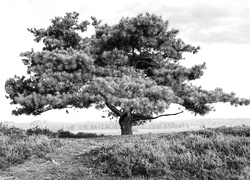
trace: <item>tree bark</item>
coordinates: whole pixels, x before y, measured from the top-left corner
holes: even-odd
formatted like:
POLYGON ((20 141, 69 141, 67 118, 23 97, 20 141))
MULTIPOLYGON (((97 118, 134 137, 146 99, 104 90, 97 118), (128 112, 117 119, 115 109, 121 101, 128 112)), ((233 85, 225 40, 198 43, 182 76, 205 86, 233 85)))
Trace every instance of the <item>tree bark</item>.
POLYGON ((133 122, 133 117, 131 113, 129 112, 124 113, 121 117, 120 116, 119 122, 121 129, 121 135, 131 135, 133 134, 132 130, 133 122))

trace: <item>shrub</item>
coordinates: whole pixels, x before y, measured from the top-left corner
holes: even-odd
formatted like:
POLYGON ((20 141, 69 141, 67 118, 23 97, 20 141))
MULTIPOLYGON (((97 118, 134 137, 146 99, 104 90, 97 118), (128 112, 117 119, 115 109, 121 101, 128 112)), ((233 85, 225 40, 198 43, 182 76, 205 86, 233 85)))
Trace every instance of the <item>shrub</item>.
POLYGON ((104 135, 105 134, 98 135, 95 133, 90 133, 78 132, 75 136, 75 138, 88 138, 103 137, 104 135))
POLYGON ((61 129, 62 130, 58 130, 57 134, 58 132, 58 138, 73 138, 74 134, 68 131, 65 131, 61 129))
POLYGON ((50 137, 55 137, 53 138, 57 137, 57 133, 50 130, 46 128, 42 128, 44 129, 38 127, 37 125, 36 127, 32 128, 26 130, 26 134, 29 135, 44 135, 50 137))
POLYGON ((51 140, 47 137, 42 135, 40 136, 28 136, 17 141, 14 139, 8 136, 0 136, 0 169, 4 169, 12 165, 19 164, 23 162, 31 157, 43 157, 47 154, 53 151, 55 148, 60 146, 60 143, 55 139, 51 140))
POLYGON ((41 131, 37 128, 33 129, 33 133, 32 134, 32 129, 26 132, 24 130, 14 127, 10 127, 0 124, 0 169, 4 169, 13 165, 18 164, 23 162, 31 157, 43 157, 48 153, 52 151, 57 147, 61 146, 61 143, 56 139, 50 139, 46 136, 39 134, 43 134, 48 135, 48 133, 43 133, 46 131, 41 131))
POLYGON ((95 133, 88 133, 80 132, 76 134, 69 132, 71 131, 58 130, 57 135, 58 133, 58 138, 92 138, 105 136, 103 135, 104 134, 98 135, 95 133))
POLYGON ((94 133, 88 133, 80 132, 76 134, 73 133, 69 131, 65 131, 62 129, 61 129, 56 132, 54 132, 46 128, 40 128, 37 126, 33 128, 31 128, 26 130, 26 134, 29 135, 44 135, 50 138, 57 138, 55 137, 62 138, 91 138, 105 136, 103 135, 98 135, 94 133))
POLYGON ((221 126, 223 127, 213 128, 209 128, 198 130, 184 132, 178 133, 177 134, 187 135, 191 134, 195 134, 203 137, 207 137, 207 138, 211 137, 215 135, 221 134, 234 136, 249 137, 250 137, 250 127, 248 126, 239 126, 231 127, 221 126))
POLYGON ((4 124, 0 123, 0 135, 8 136, 12 136, 10 137, 17 139, 22 138, 26 136, 25 131, 25 130, 19 128, 13 127, 15 126, 11 127, 6 126, 8 125, 2 125, 4 124))
POLYGON ((237 130, 230 130, 230 133, 224 135, 225 131, 220 132, 219 129, 209 129, 196 132, 177 133, 162 135, 131 136, 134 138, 128 139, 121 139, 110 145, 101 147, 90 152, 90 156, 88 156, 93 164, 91 165, 107 174, 123 177, 139 176, 150 177, 164 177, 164 179, 238 179, 242 173, 244 168, 250 165, 250 139, 244 136, 237 130))
POLYGON ((104 172, 112 175, 124 177, 139 176, 158 176, 166 174, 168 170, 168 165, 164 158, 164 154, 159 152, 151 146, 146 146, 143 144, 118 144, 120 143, 112 145, 111 147, 103 147, 92 151, 91 154, 93 156, 95 165, 96 167, 101 166, 104 172))
POLYGON ((239 136, 246 137, 250 137, 250 127, 248 126, 240 126, 232 127, 228 127, 222 126, 224 127, 215 128, 214 130, 215 132, 222 133, 226 135, 239 136))

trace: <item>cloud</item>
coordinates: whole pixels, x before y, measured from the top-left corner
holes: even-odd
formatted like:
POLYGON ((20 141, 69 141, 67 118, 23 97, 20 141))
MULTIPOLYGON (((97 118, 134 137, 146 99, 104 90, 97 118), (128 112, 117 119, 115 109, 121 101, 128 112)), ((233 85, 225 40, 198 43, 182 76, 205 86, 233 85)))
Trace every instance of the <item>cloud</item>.
POLYGON ((46 26, 50 21, 48 20, 55 16, 59 16, 63 15, 67 12, 77 11, 83 19, 88 19, 92 16, 102 19, 104 23, 113 24, 118 22, 122 17, 135 16, 140 13, 148 12, 163 16, 165 20, 169 20, 170 28, 176 28, 180 30, 180 37, 186 41, 192 43, 209 43, 207 44, 216 43, 234 43, 239 44, 250 43, 250 35, 249 31, 250 27, 250 4, 248 0, 208 0, 204 1, 196 0, 191 0, 187 1, 181 0, 175 0, 174 2, 170 0, 146 0, 142 1, 138 0, 126 0, 122 1, 108 0, 104 1, 96 0, 92 0, 87 3, 80 0, 72 0, 72 4, 66 1, 58 0, 46 0, 42 1, 26 0, 26 6, 28 3, 29 6, 34 12, 35 17, 41 19, 39 22, 33 21, 34 26, 46 26))
MULTIPOLYGON (((187 17, 185 22, 179 21, 181 29, 184 29, 186 34, 190 40, 197 42, 212 43, 219 43, 223 42, 234 43, 250 43, 250 33, 249 35, 250 24, 249 17, 245 13, 250 11, 250 7, 244 6, 244 4, 239 2, 236 6, 221 4, 217 5, 205 4, 197 4, 197 6, 189 8, 186 12, 187 17)), ((174 21, 175 14, 173 14, 173 19, 174 21)))
MULTIPOLYGON (((117 23, 123 16, 135 16, 140 13, 148 12, 163 16, 165 19, 169 20, 171 28, 176 28, 180 30, 180 37, 191 43, 219 43, 223 42, 241 44, 250 43, 250 12, 250 5, 249 0, 202 0, 191 0, 187 1, 183 0, 177 0, 173 1, 169 0, 146 0, 142 1, 138 0, 125 0, 121 1, 109 0, 104 1, 96 0, 92 0, 87 3, 81 0, 72 0, 72 4, 67 1, 59 0, 45 0, 41 1, 31 0, 26 0, 21 3, 12 0, 8 1, 1 0, 5 12, 0 14, 5 14, 10 11, 13 11, 12 20, 16 24, 19 22, 20 26, 26 29, 28 27, 46 27, 54 16, 61 16, 68 12, 76 11, 79 12, 82 19, 88 19, 92 16, 94 16, 106 23, 111 24, 117 23), (23 17, 21 21, 15 21, 15 18, 20 19, 17 15, 23 17), (8 3, 8 8, 5 7, 8 3)), ((11 24, 6 20, 6 24, 11 24)))
POLYGON ((133 15, 143 12, 150 12, 155 13, 162 16, 169 21, 172 28, 176 28, 180 30, 180 35, 186 39, 192 42, 203 43, 221 43, 225 42, 230 43, 250 43, 250 20, 249 22, 250 14, 250 3, 245 0, 240 0, 200 1, 192 0, 187 2, 179 0, 174 4, 168 0, 160 1, 147 1, 147 3, 139 3, 135 0, 134 4, 129 4, 125 6, 119 11, 120 15, 124 15, 128 12, 133 15))

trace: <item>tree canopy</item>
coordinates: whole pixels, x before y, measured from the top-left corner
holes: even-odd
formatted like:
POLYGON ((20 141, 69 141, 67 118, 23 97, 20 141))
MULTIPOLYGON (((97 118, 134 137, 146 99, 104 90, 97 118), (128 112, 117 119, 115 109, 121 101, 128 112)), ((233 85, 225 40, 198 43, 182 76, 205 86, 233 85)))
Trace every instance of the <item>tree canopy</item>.
POLYGON ((15 115, 28 114, 37 115, 53 109, 76 108, 87 108, 93 105, 98 109, 109 108, 108 114, 119 118, 122 134, 132 134, 132 126, 141 124, 161 116, 175 115, 181 113, 165 114, 171 104, 178 104, 194 114, 204 115, 213 110, 212 103, 223 102, 228 102, 232 105, 249 105, 250 99, 239 98, 233 93, 224 93, 221 88, 208 91, 196 86, 192 85, 192 81, 201 78, 206 67, 204 63, 188 68, 179 63, 184 59, 183 53, 197 53, 200 48, 184 43, 182 39, 177 38, 178 30, 169 28, 169 23, 160 16, 147 13, 132 17, 123 18, 116 24, 112 25, 104 24, 96 18, 92 17, 92 22, 85 21, 79 22, 79 14, 74 12, 62 17, 55 17, 47 29, 38 29, 34 28, 28 29, 35 37, 35 41, 44 43, 43 49, 37 52, 31 51, 21 53, 22 60, 27 69, 27 75, 20 77, 16 76, 7 80, 5 86, 6 93, 12 104, 20 105, 11 112, 15 115), (81 33, 87 30, 88 25, 94 26, 95 34, 90 37, 82 37, 81 33))

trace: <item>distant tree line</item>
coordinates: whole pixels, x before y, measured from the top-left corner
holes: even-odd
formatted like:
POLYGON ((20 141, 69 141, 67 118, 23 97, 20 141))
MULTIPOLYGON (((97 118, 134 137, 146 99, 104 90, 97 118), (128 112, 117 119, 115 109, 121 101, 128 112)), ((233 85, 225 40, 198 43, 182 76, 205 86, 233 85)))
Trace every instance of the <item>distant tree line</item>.
MULTIPOLYGON (((196 119, 187 120, 171 121, 157 121, 146 124, 139 126, 135 126, 135 129, 167 129, 186 128, 190 128, 195 126, 199 126, 201 128, 212 127, 227 126, 246 125, 250 126, 250 119, 248 118, 239 118, 237 119, 202 119, 204 120, 196 119)), ((69 123, 61 122, 41 121, 37 120, 39 121, 35 121, 28 123, 3 122, 3 124, 5 124, 9 126, 13 126, 25 129, 36 127, 45 128, 47 128, 53 131, 57 131, 61 129, 69 131, 93 130, 110 129, 118 129, 120 128, 119 124, 115 121, 106 121, 78 122, 73 122, 69 123)))

